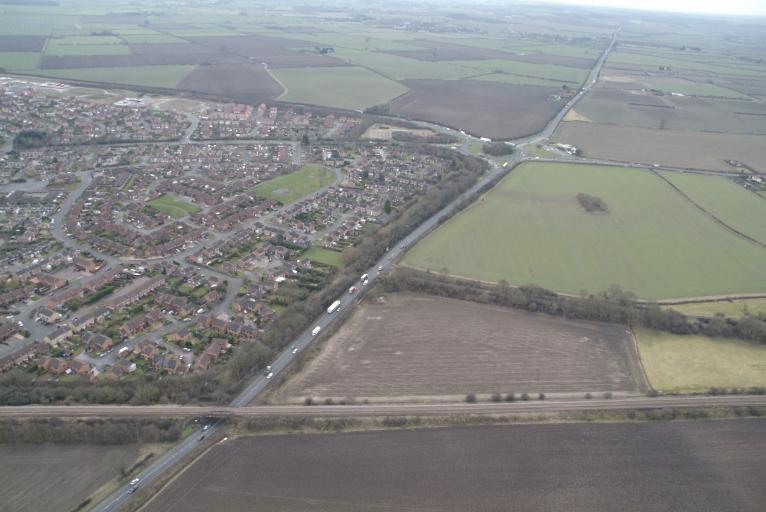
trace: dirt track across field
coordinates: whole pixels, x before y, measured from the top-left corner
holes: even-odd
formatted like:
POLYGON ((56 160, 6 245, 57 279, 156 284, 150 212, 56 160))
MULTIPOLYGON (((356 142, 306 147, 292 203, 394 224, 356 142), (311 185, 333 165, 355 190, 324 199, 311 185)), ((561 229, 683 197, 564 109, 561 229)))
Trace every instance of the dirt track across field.
POLYGON ((636 392, 644 387, 644 380, 636 359, 632 337, 624 326, 577 321, 523 312, 506 308, 427 296, 407 295, 388 295, 384 304, 368 303, 358 310, 328 342, 322 353, 275 394, 274 401, 301 402, 305 397, 364 398, 373 401, 402 401, 461 400, 468 393, 486 394, 507 392, 532 393, 636 392))

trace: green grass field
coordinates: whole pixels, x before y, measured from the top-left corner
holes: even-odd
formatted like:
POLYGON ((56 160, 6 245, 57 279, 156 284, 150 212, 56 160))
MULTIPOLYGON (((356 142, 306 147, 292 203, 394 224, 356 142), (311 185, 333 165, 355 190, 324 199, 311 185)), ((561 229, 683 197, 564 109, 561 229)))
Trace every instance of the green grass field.
POLYGON ((667 172, 664 176, 706 210, 737 230, 761 242, 766 244, 766 200, 725 177, 699 175, 686 173, 682 174, 667 172))
POLYGON ((596 59, 599 57, 603 50, 602 48, 596 48, 572 45, 556 44, 546 44, 542 45, 533 45, 516 47, 517 51, 525 51, 533 53, 541 53, 551 55, 557 55, 569 57, 596 59))
POLYGON ((731 99, 747 99, 749 97, 733 90, 713 84, 691 82, 676 80, 664 80, 658 77, 647 79, 642 77, 639 82, 644 86, 651 89, 658 89, 666 93, 680 93, 689 96, 696 96, 711 97, 731 99))
POLYGON ((124 44, 120 38, 108 35, 106 36, 70 36, 59 38, 52 38, 48 40, 47 47, 49 48, 53 47, 87 45, 120 45, 124 44))
MULTIPOLYGON (((542 78, 531 77, 506 73, 492 73, 474 77, 471 79, 493 81, 507 83, 518 85, 530 85, 554 87, 561 87, 563 84, 559 82, 542 78)), ((574 88, 576 84, 568 84, 574 88)))
POLYGON ((121 36, 128 44, 152 44, 175 43, 185 43, 185 40, 165 34, 155 33, 147 33, 143 34, 128 34, 121 36))
POLYGON ((20 71, 36 69, 40 59, 40 54, 35 52, 0 52, 0 67, 8 71, 20 71))
POLYGON ((746 312, 752 315, 762 315, 766 316, 766 298, 759 298, 755 299, 749 299, 683 304, 668 306, 663 307, 667 309, 672 309, 688 315, 701 316, 713 316, 717 314, 722 314, 728 317, 737 318, 744 316, 746 312))
POLYGON ((675 68, 703 71, 726 75, 738 75, 760 77, 766 76, 766 70, 759 70, 736 66, 730 66, 718 64, 673 58, 669 58, 662 56, 640 53, 616 51, 610 53, 608 60, 608 64, 625 64, 656 67, 661 66, 668 66, 675 68))
POLYGON ((452 61, 457 65, 481 70, 487 73, 492 73, 499 72, 560 82, 578 86, 584 82, 587 78, 589 71, 584 69, 548 64, 540 64, 509 60, 491 59, 493 60, 482 60, 452 61))
POLYGON ((313 68, 275 69, 270 71, 288 91, 280 99, 284 101, 355 110, 360 110, 387 102, 409 90, 399 83, 389 80, 366 69, 358 67, 332 67, 330 68, 313 68))
POLYGON ((328 185, 332 184, 335 179, 335 173, 327 168, 311 165, 307 165, 289 174, 279 176, 259 184, 256 188, 256 194, 261 197, 276 200, 284 204, 292 203, 328 185))
POLYGON ((482 73, 481 68, 477 66, 465 66, 450 62, 434 62, 415 59, 384 53, 344 48, 338 48, 333 56, 347 61, 355 65, 370 68, 393 80, 414 79, 458 79, 482 73))
POLYGON ((174 87, 189 73, 197 66, 191 65, 160 65, 156 66, 144 66, 72 69, 48 69, 39 71, 39 75, 65 79, 131 85, 165 87, 170 88, 174 87))
POLYGON ((667 392, 704 392, 712 387, 737 388, 757 386, 766 386, 766 345, 741 340, 690 335, 686 336, 647 330, 643 330, 636 333, 640 355, 649 382, 654 389, 667 392))
POLYGON ((189 202, 168 194, 163 194, 163 195, 147 202, 147 204, 168 215, 174 218, 181 218, 188 214, 197 212, 200 208, 189 202))
POLYGON ((644 298, 673 298, 766 291, 766 250, 726 230, 697 209, 658 177, 644 170, 570 164, 526 163, 513 170, 510 175, 473 205, 435 230, 404 257, 404 265, 492 282, 504 279, 515 285, 532 284, 567 293, 599 292, 616 283, 644 298), (586 213, 575 197, 581 192, 600 197, 608 204, 608 213, 586 213))
POLYGON ((336 267, 340 267, 342 264, 342 253, 338 251, 333 250, 317 246, 313 246, 302 256, 316 262, 336 267))
POLYGON ((46 50, 45 54, 52 56, 70 56, 93 55, 127 55, 131 54, 129 46, 124 44, 109 44, 97 45, 79 44, 77 45, 49 45, 46 50))

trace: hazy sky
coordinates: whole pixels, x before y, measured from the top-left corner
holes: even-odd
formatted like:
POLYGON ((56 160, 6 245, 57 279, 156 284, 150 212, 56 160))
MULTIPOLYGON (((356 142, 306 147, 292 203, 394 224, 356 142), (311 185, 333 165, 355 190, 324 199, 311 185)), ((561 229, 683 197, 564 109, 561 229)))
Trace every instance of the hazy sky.
POLYGON ((608 6, 627 8, 681 12, 734 14, 747 14, 766 15, 766 0, 547 0, 560 3, 608 6))

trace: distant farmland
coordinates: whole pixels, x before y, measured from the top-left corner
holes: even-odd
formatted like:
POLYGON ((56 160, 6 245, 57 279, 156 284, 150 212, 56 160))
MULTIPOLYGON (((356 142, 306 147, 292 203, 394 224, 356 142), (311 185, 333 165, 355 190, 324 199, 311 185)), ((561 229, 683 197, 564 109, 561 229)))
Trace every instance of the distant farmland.
POLYGON ((601 291, 616 283, 644 298, 671 298, 766 291, 766 250, 726 230, 700 211, 660 178, 645 170, 568 164, 527 163, 513 170, 509 176, 472 206, 438 228, 410 251, 404 258, 404 265, 486 281, 506 280, 513 284, 535 284, 562 292, 601 291), (575 198, 580 191, 602 198, 609 208, 606 213, 587 213, 575 198))
POLYGON ((656 163, 677 167, 730 171, 737 172, 725 163, 726 159, 738 160, 761 172, 766 172, 766 136, 728 133, 709 133, 674 130, 663 130, 640 128, 582 122, 564 122, 559 127, 553 137, 554 141, 572 144, 582 149, 584 156, 588 157, 618 161, 627 161, 651 164, 656 163))
POLYGON ((586 512, 623 510, 649 512, 686 511, 761 512, 766 499, 763 477, 766 467, 766 419, 681 422, 654 422, 623 424, 565 424, 401 430, 332 434, 241 437, 218 444, 172 482, 146 508, 147 512, 205 512, 216 509, 232 512, 371 512, 424 511, 462 512, 555 511, 586 512))
POLYGON ((271 71, 277 80, 287 89, 286 93, 278 98, 284 101, 355 110, 362 110, 369 107, 387 102, 405 92, 407 88, 400 84, 360 67, 332 67, 330 68, 310 68, 280 69, 271 71))
POLYGON ((560 88, 519 85, 489 80, 408 80, 403 83, 412 90, 391 102, 390 111, 396 115, 441 124, 482 136, 499 139, 509 139, 528 135, 542 130, 563 105, 562 101, 552 99, 555 95, 560 94, 560 88))
POLYGON ((355 313, 328 342, 322 353, 278 391, 275 400, 302 401, 304 397, 363 398, 378 401, 461 400, 469 393, 529 393, 536 397, 537 393, 638 392, 643 386, 643 377, 637 363, 635 348, 631 337, 624 326, 569 320, 469 302, 418 295, 388 295, 384 304, 368 303, 355 313))

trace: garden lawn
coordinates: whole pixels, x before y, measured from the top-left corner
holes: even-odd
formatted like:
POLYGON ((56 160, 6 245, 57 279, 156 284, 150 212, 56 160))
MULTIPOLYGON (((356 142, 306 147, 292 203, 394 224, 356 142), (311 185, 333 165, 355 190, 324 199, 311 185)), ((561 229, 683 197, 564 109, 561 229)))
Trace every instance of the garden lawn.
POLYGON ((644 298, 659 299, 766 291, 766 250, 725 229, 696 208, 660 178, 647 170, 585 165, 549 163, 526 163, 513 170, 510 175, 470 207, 439 227, 409 252, 403 260, 407 266, 492 282, 506 280, 514 285, 533 284, 565 293, 598 292, 618 284, 644 298), (575 198, 581 192, 599 197, 607 203, 607 213, 587 213, 575 198))
POLYGON ((174 218, 181 218, 188 214, 198 212, 199 208, 193 204, 168 194, 165 194, 148 202, 147 204, 168 215, 174 218))
POLYGON ((335 267, 340 267, 342 264, 342 252, 337 251, 321 247, 315 246, 309 249, 303 256, 306 257, 315 262, 321 263, 335 267))

